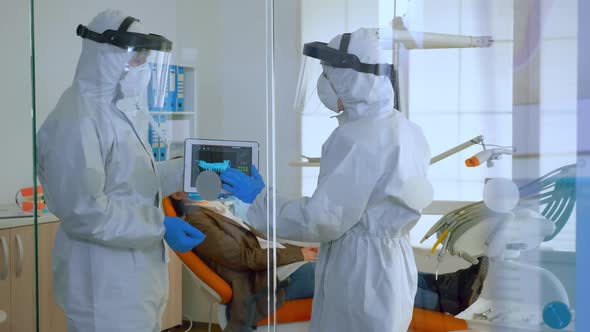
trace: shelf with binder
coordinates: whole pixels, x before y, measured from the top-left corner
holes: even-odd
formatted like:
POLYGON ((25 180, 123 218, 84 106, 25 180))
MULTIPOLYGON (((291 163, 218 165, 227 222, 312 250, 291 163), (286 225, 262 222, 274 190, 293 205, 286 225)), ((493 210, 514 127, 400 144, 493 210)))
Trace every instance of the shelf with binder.
POLYGON ((197 81, 196 66, 188 64, 173 64, 169 66, 167 92, 166 90, 164 100, 157 103, 160 107, 155 107, 152 99, 153 91, 151 87, 148 87, 148 100, 149 112, 153 119, 149 132, 149 143, 151 144, 156 161, 164 160, 182 156, 182 148, 178 146, 187 138, 195 136, 197 123, 196 115, 197 113, 197 90, 196 83, 197 81), (159 130, 154 130, 153 126, 157 126, 159 130), (159 137, 163 134, 166 139, 159 137))

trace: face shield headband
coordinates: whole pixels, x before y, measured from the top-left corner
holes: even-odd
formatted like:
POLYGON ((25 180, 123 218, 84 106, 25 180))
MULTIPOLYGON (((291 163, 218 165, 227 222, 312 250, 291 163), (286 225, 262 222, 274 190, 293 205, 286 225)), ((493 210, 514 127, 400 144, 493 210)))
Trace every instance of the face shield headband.
POLYGON ((322 65, 330 66, 336 68, 345 68, 352 69, 358 72, 388 77, 393 87, 395 99, 395 103, 394 107, 399 110, 399 88, 397 83, 397 73, 393 65, 389 64, 370 64, 361 62, 356 55, 347 53, 350 42, 351 34, 347 33, 342 35, 339 50, 329 47, 327 43, 319 42, 313 42, 304 44, 303 53, 305 55, 320 60, 322 65))
POLYGON ((77 28, 76 33, 80 37, 94 41, 98 43, 107 43, 124 49, 133 48, 137 50, 148 50, 170 52, 172 48, 172 42, 164 37, 156 34, 146 34, 130 32, 127 31, 130 25, 134 22, 139 22, 138 19, 131 17, 127 17, 121 24, 118 30, 107 29, 102 33, 98 33, 89 29, 85 26, 80 24, 77 28))

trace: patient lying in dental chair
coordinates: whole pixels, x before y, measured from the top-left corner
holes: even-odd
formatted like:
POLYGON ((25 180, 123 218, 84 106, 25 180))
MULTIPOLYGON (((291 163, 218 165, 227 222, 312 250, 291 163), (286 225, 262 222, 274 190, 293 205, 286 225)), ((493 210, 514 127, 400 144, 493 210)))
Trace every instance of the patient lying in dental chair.
MULTIPOLYGON (((224 279, 233 288, 233 298, 228 307, 228 324, 224 331, 251 331, 257 322, 269 314, 267 310, 267 248, 273 245, 264 235, 248 226, 243 220, 235 216, 220 202, 205 202, 197 204, 192 201, 183 201, 172 199, 177 214, 206 235, 206 240, 192 250, 224 279)), ((477 265, 452 273, 439 275, 437 281, 433 274, 418 273, 418 289, 415 299, 415 308, 444 312, 455 315, 463 311, 476 301, 481 292, 487 272, 488 260, 484 256, 477 265)), ((300 262, 308 262, 299 267, 280 283, 275 294, 278 308, 287 300, 314 297, 314 263, 318 249, 313 247, 302 247, 283 243, 277 244, 277 267, 300 262)))

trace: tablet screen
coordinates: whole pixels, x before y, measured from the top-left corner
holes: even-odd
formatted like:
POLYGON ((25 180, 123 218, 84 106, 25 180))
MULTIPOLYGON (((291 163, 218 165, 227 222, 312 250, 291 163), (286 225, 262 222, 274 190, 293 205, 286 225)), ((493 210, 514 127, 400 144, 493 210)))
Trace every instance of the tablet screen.
POLYGON ((185 153, 185 158, 190 156, 189 160, 185 160, 185 170, 185 191, 190 192, 197 191, 196 185, 199 174, 204 171, 213 171, 219 174, 229 168, 234 168, 243 171, 246 175, 251 175, 251 168, 254 161, 258 159, 257 154, 257 143, 247 142, 215 141, 206 142, 203 140, 196 140, 192 142, 187 142, 185 153), (187 191, 187 186, 194 190, 187 191))

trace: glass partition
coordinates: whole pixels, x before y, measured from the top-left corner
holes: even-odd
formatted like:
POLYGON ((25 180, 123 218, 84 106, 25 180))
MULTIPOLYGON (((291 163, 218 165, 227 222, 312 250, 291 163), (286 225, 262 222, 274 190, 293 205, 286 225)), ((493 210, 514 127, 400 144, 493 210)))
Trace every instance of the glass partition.
POLYGON ((278 198, 270 223, 279 243, 295 241, 302 247, 320 248, 315 261, 293 272, 284 284, 286 291, 313 289, 312 330, 362 330, 389 331, 437 329, 423 325, 436 320, 437 325, 462 329, 543 331, 558 328, 575 331, 578 298, 576 294, 576 230, 585 199, 581 194, 585 164, 580 162, 585 153, 581 121, 584 77, 580 49, 586 49, 579 33, 581 12, 579 2, 525 1, 331 1, 274 2, 275 67, 275 147, 276 181, 273 190, 278 198), (394 65, 393 83, 386 87, 383 71, 388 63, 394 65), (349 42, 341 42, 343 33, 351 33, 349 42))
POLYGON ((28 2, 8 0, 2 3, 0 32, 7 47, 1 90, 6 110, 1 132, 10 147, 2 167, 0 202, 0 332, 65 331, 186 331, 362 331, 449 330, 520 331, 584 330, 587 286, 583 282, 587 247, 582 239, 588 204, 586 111, 588 84, 585 2, 573 0, 429 1, 405 0, 247 1, 78 1, 28 2))
POLYGON ((2 189, 0 193, 0 331, 18 331, 31 332, 35 331, 35 236, 33 212, 34 208, 33 143, 32 145, 33 130, 31 92, 31 68, 30 64, 31 44, 29 5, 28 1, 9 1, 0 3, 0 37, 4 42, 2 61, 6 67, 0 81, 0 96, 3 100, 2 113, 3 118, 0 122, 0 137, 5 144, 6 153, 0 168, 0 185, 2 189))
POLYGON ((40 331, 184 331, 192 326, 194 330, 243 330, 268 324, 263 321, 274 304, 272 271, 268 264, 272 247, 263 234, 249 227, 244 206, 238 206, 230 192, 222 188, 221 175, 268 178, 273 166, 268 158, 270 145, 272 31, 268 3, 261 1, 245 4, 214 1, 100 1, 63 1, 57 3, 37 2, 36 7, 37 171, 51 216, 39 224, 40 331))

